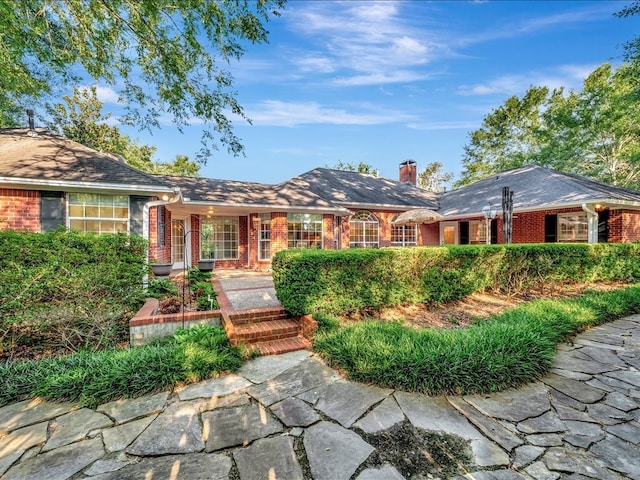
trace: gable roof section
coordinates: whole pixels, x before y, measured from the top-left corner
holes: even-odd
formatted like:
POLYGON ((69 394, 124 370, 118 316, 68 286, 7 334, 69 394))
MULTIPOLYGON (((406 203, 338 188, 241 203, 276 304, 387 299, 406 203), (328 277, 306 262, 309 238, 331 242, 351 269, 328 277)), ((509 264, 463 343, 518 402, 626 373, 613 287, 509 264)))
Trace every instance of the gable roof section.
POLYGON ((312 191, 317 196, 330 200, 333 203, 348 208, 386 208, 402 210, 413 208, 424 208, 437 209, 439 205, 437 195, 418 188, 412 185, 368 174, 323 168, 317 168, 296 177, 284 183, 291 184, 293 189, 312 191))
POLYGON ((531 210, 544 208, 568 206, 578 206, 583 203, 598 202, 617 203, 640 206, 640 192, 635 191, 598 182, 582 177, 534 165, 529 165, 501 172, 462 188, 443 193, 440 197, 440 213, 448 217, 481 216, 482 208, 490 203, 500 211, 502 207, 502 190, 506 185, 513 193, 514 211, 531 210))
POLYGON ((38 128, 35 135, 26 128, 20 129, 0 129, 0 177, 8 183, 48 186, 55 185, 61 187, 69 186, 86 187, 96 186, 124 190, 140 190, 158 192, 167 192, 172 191, 169 186, 161 182, 158 178, 130 167, 113 155, 96 151, 73 141, 38 128))

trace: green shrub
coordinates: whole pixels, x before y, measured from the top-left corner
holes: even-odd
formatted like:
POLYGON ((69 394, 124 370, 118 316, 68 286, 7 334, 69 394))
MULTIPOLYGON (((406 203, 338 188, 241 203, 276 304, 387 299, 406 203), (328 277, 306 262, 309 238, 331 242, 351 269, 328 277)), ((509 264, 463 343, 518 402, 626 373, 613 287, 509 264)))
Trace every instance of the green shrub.
POLYGON ((190 283, 197 283, 207 281, 212 278, 213 274, 210 272, 206 272, 201 270, 197 267, 192 267, 188 269, 187 278, 190 283))
POLYGON ((140 237, 124 235, 94 235, 58 229, 45 234, 9 231, 0 231, 0 332, 0 353, 6 355, 26 345, 33 346, 33 338, 39 338, 42 349, 70 350, 115 344, 127 338, 127 320, 142 306, 145 296, 141 281, 146 272, 146 242, 140 237))
POLYGON ((367 321, 318 333, 313 346, 332 366, 344 369, 352 379, 382 386, 432 394, 465 394, 494 392, 532 381, 546 373, 552 365, 557 344, 585 328, 622 316, 640 312, 640 285, 615 291, 605 292, 589 292, 578 298, 569 300, 539 300, 518 307, 467 328, 446 330, 409 328, 398 322, 367 321))
POLYGON ((462 298, 472 293, 487 289, 512 294, 534 289, 545 290, 566 283, 640 279, 640 244, 538 244, 534 245, 498 245, 332 250, 299 250, 278 252, 272 262, 274 283, 278 298, 284 307, 295 316, 317 312, 341 314, 404 304, 420 303, 439 304, 462 298))
POLYGON ((149 280, 147 288, 147 296, 158 299, 165 298, 171 296, 176 296, 180 293, 176 285, 170 279, 164 278, 154 278, 149 280))

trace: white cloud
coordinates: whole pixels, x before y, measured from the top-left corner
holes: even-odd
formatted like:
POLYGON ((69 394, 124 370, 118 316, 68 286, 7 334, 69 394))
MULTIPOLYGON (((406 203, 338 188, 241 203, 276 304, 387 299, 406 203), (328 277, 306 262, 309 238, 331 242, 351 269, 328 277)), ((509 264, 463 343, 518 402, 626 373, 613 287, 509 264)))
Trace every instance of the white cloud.
POLYGON ((375 125, 393 123, 400 121, 408 121, 414 119, 411 116, 397 112, 389 111, 377 111, 366 106, 360 107, 360 111, 354 113, 342 108, 334 108, 321 105, 315 102, 285 102, 274 100, 269 100, 251 108, 247 108, 248 114, 255 126, 286 126, 290 127, 300 125, 318 124, 333 125, 375 125))
POLYGON ((494 94, 507 95, 518 95, 523 93, 531 86, 546 86, 552 89, 557 89, 562 87, 575 90, 580 89, 584 80, 597 66, 591 65, 561 65, 556 67, 552 71, 544 72, 528 72, 520 74, 508 75, 495 78, 483 83, 472 85, 464 85, 459 87, 457 91, 458 95, 473 96, 490 95, 494 94))
POLYGON ((119 97, 116 91, 110 87, 102 86, 97 86, 96 89, 97 98, 104 104, 119 104, 118 99, 119 97))
POLYGON ((314 45, 315 53, 302 45, 289 59, 300 71, 329 74, 340 74, 340 79, 328 83, 341 86, 379 84, 425 79, 425 73, 419 70, 442 51, 447 51, 448 47, 436 40, 437 36, 421 28, 417 28, 411 24, 410 17, 406 12, 407 2, 307 2, 289 12, 286 16, 290 26, 301 38, 314 45), (407 75, 406 70, 413 70, 413 74, 407 75), (406 72, 396 74, 398 70, 406 72))
POLYGON ((435 130, 470 130, 478 128, 481 123, 467 120, 462 120, 460 121, 449 121, 427 122, 415 122, 407 124, 407 127, 416 130, 432 131, 435 130))

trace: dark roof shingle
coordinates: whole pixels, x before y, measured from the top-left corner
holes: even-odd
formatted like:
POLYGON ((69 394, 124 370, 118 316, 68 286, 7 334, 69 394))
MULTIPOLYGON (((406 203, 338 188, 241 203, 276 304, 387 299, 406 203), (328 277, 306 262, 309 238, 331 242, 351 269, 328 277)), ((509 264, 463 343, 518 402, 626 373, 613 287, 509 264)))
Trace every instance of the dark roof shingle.
POLYGON ((36 130, 37 135, 29 134, 29 129, 0 129, 0 177, 20 179, 51 180, 66 182, 79 182, 109 184, 128 186, 146 186, 166 189, 167 185, 160 182, 158 178, 130 167, 113 155, 97 151, 65 138, 40 129, 36 130))
POLYGON ((578 205, 584 202, 601 201, 606 200, 615 201, 640 202, 640 192, 598 182, 582 177, 534 165, 528 165, 498 173, 487 178, 456 190, 449 191, 440 196, 440 213, 446 216, 480 215, 483 207, 490 204, 500 210, 502 205, 502 189, 506 186, 513 192, 514 210, 528 210, 550 206, 569 205, 578 205))

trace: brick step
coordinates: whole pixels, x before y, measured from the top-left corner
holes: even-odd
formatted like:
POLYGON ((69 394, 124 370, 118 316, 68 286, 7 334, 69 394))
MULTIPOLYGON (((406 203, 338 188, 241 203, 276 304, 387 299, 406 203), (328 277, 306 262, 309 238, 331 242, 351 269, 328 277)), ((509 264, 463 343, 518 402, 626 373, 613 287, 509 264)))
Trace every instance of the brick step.
POLYGON ((259 350, 261 355, 276 355, 299 350, 310 349, 311 345, 310 341, 300 336, 282 339, 263 342, 252 343, 251 347, 259 350))
POLYGON ((276 320, 284 320, 290 318, 283 308, 275 308, 277 309, 259 310, 252 310, 234 313, 230 313, 229 316, 234 325, 239 326, 248 324, 266 322, 276 320))
POLYGON ((297 336, 299 332, 300 326, 296 320, 289 319, 264 321, 257 323, 250 323, 238 325, 232 320, 235 330, 237 342, 246 342, 251 343, 282 339, 297 336))

